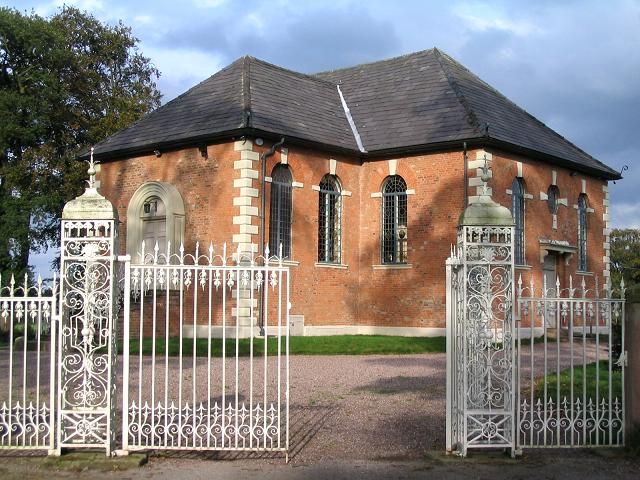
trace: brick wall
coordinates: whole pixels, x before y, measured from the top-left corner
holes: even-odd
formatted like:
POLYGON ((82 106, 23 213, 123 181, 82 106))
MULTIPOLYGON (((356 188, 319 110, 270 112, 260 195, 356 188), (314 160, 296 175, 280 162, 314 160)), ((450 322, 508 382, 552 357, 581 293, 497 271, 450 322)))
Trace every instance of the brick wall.
MULTIPOLYGON (((293 197, 291 284, 292 314, 304 314, 306 326, 359 325, 409 327, 445 327, 445 261, 456 238, 456 227, 464 203, 464 164, 462 151, 416 155, 400 158, 372 160, 362 164, 359 159, 293 146, 280 150, 267 159, 266 173, 269 177, 276 163, 287 162, 294 180, 293 197), (386 268, 380 265, 381 198, 378 194, 385 178, 393 172, 404 177, 408 190, 408 264, 402 268, 386 268), (346 195, 342 197, 342 266, 317 265, 318 217, 318 186, 323 176, 334 170, 346 195)), ((259 154, 265 152, 270 145, 258 146, 249 141, 240 149, 232 142, 208 146, 206 158, 197 148, 103 163, 99 175, 101 192, 117 206, 121 221, 121 249, 125 246, 127 205, 136 189, 145 182, 153 180, 172 183, 182 195, 185 205, 185 249, 192 252, 197 240, 208 247, 210 241, 219 248, 227 241, 232 252, 232 239, 257 245, 259 241, 260 212, 244 222, 245 227, 232 220, 239 215, 238 197, 245 193, 244 206, 260 208, 261 181, 236 162, 249 159, 253 170, 260 170, 259 154)), ((487 150, 493 175, 490 185, 495 200, 510 208, 512 199, 508 192, 514 177, 522 176, 528 196, 525 205, 526 268, 518 269, 524 276, 533 275, 537 282, 541 279, 540 241, 566 241, 571 246, 577 245, 577 200, 583 189, 589 199, 588 228, 589 275, 579 275, 592 285, 596 275, 602 278, 605 265, 607 202, 604 181, 500 151, 487 150), (567 204, 559 206, 556 229, 542 193, 546 193, 553 178, 567 204)), ((558 261, 558 273, 564 281, 576 272, 577 255, 558 261)), ((265 221, 269 225, 269 186, 267 182, 265 221)), ((483 157, 484 151, 469 151, 469 160, 483 157)), ((476 181, 470 180, 469 196, 476 195, 476 181)), ((477 175, 476 165, 468 171, 470 179, 477 175)))
MULTIPOLYGON (((605 228, 604 211, 606 182, 568 169, 532 161, 523 157, 498 151, 491 151, 493 178, 490 183, 493 191, 493 198, 501 204, 511 208, 511 196, 507 193, 514 178, 521 175, 527 195, 533 198, 525 198, 525 258, 528 268, 516 268, 516 275, 521 275, 524 282, 532 275, 537 286, 542 284, 541 241, 566 241, 572 247, 577 247, 578 215, 576 207, 579 195, 583 192, 583 186, 588 199, 587 224, 588 228, 587 243, 587 274, 577 273, 577 255, 560 255, 557 264, 557 272, 562 285, 568 285, 569 276, 573 277, 574 286, 578 286, 584 278, 587 288, 593 288, 597 277, 601 287, 603 286, 605 266, 603 245, 605 238, 604 232, 605 228), (554 176, 555 171, 555 183, 559 190, 559 199, 566 199, 566 205, 559 204, 557 216, 557 228, 553 228, 553 221, 545 197, 554 176)), ((470 190, 470 194, 476 193, 470 190)))
MULTIPOLYGON (((292 259, 295 263, 291 268, 291 292, 293 308, 291 313, 305 315, 305 325, 354 325, 358 323, 359 275, 360 196, 359 187, 361 168, 358 160, 300 148, 289 148, 286 159, 293 176, 294 185, 302 185, 293 188, 292 197, 293 216, 292 221, 292 259), (312 188, 319 185, 323 177, 332 170, 331 160, 335 160, 335 174, 339 180, 343 191, 351 194, 342 196, 342 266, 318 266, 318 208, 319 193, 312 188)), ((275 165, 283 160, 279 152, 268 159, 266 175, 270 175, 275 165)), ((267 183, 266 224, 268 230, 269 216, 270 188, 267 183)))
POLYGON ((236 210, 233 204, 234 188, 233 183, 236 173, 233 169, 233 162, 240 157, 232 142, 224 144, 210 145, 207 150, 207 158, 203 157, 197 148, 193 148, 163 153, 160 157, 152 155, 102 163, 98 177, 101 193, 111 200, 117 209, 121 223, 120 228, 120 247, 123 254, 126 243, 126 229, 127 207, 135 191, 144 183, 150 181, 166 182, 175 185, 183 198, 185 209, 185 251, 192 252, 198 240, 201 244, 201 249, 207 249, 210 241, 221 250, 223 242, 228 242, 230 251, 232 236, 236 232, 231 220, 236 210))
POLYGON ((400 159, 372 161, 364 164, 361 170, 360 194, 361 229, 360 252, 360 323, 381 326, 420 327, 444 327, 445 311, 445 259, 449 256, 451 244, 456 242, 456 225, 463 206, 463 160, 460 152, 453 152, 414 156, 400 159), (394 172, 403 177, 409 191, 408 200, 408 268, 382 268, 380 255, 381 208, 382 198, 374 194, 380 191, 385 178, 394 172))

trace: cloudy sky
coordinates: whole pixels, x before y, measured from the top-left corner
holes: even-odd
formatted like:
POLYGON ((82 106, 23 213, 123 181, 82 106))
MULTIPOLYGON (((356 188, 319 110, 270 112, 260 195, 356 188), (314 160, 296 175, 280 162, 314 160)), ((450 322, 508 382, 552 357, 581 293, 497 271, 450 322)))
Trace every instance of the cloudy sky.
POLYGON ((52 15, 63 3, 88 11, 103 22, 114 23, 122 19, 140 40, 140 49, 163 72, 158 84, 166 102, 244 54, 249 54, 284 67, 308 73, 387 58, 436 46, 452 56, 529 112, 597 158, 618 170, 628 164, 624 180, 612 186, 612 223, 618 227, 640 227, 640 195, 636 194, 640 179, 640 164, 634 156, 640 149, 640 0, 524 0, 484 1, 438 0, 365 0, 298 1, 293 0, 14 0, 3 3, 23 11, 33 11, 44 16, 52 15))

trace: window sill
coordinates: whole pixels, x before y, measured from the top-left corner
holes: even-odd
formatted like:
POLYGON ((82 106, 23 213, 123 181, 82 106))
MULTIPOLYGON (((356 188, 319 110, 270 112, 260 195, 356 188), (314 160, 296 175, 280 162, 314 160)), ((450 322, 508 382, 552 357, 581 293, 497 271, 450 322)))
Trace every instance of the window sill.
POLYGON ((519 265, 517 264, 513 267, 517 270, 531 270, 532 268, 532 266, 530 265, 519 265))
POLYGON ((348 269, 348 265, 342 264, 333 263, 329 263, 315 262, 314 266, 320 268, 342 269, 344 270, 348 269))
POLYGON ((372 269, 375 270, 398 270, 409 269, 413 268, 413 264, 403 264, 397 263, 399 264, 386 264, 372 265, 372 269))
MULTIPOLYGON (((283 265, 281 266, 292 267, 297 267, 301 264, 300 263, 299 261, 287 260, 282 260, 281 264, 283 265)), ((271 266, 280 266, 280 261, 278 260, 273 260, 273 259, 269 261, 268 265, 271 266)))
POLYGON ((583 276, 594 276, 594 274, 593 272, 585 271, 576 271, 576 275, 583 276))

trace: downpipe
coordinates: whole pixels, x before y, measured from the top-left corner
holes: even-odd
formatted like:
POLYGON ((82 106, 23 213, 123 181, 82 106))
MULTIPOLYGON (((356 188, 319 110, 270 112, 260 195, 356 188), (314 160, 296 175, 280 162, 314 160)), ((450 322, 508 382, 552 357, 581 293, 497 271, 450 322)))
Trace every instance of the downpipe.
MULTIPOLYGON (((279 141, 273 144, 269 150, 260 154, 261 170, 261 196, 260 219, 260 245, 264 253, 265 239, 265 220, 266 198, 266 159, 273 156, 277 148, 281 147, 285 143, 285 138, 281 137, 279 141)), ((266 332, 264 322, 264 312, 263 295, 260 295, 259 322, 259 336, 266 336, 266 332)), ((265 258, 265 262, 269 261, 265 258)))

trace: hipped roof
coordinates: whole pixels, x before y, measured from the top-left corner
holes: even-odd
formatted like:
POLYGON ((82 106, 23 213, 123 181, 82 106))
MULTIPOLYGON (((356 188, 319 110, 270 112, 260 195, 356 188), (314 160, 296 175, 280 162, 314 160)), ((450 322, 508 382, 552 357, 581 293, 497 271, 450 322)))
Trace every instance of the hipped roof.
POLYGON ((460 148, 465 141, 471 146, 493 146, 609 179, 621 178, 619 173, 592 157, 519 107, 446 54, 435 48, 387 60, 311 75, 291 71, 248 56, 239 59, 201 83, 144 117, 132 126, 113 135, 95 146, 95 157, 102 159, 119 158, 189 145, 194 146, 221 139, 245 135, 269 138, 286 137, 288 143, 298 143, 356 155, 364 159, 421 151, 460 148))

